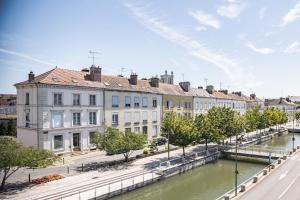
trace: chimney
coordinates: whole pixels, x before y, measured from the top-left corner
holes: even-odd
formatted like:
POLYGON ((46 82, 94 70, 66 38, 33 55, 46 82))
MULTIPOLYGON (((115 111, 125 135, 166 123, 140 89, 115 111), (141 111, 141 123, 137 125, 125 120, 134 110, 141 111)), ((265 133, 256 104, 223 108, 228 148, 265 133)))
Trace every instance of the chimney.
POLYGON ((89 69, 88 68, 84 68, 80 71, 85 72, 89 72, 89 69))
POLYGON ((151 78, 149 84, 150 82, 151 87, 155 87, 158 88, 159 86, 159 78, 157 77, 153 77, 151 78))
POLYGON ((254 100, 255 98, 256 100, 256 94, 250 94, 250 99, 254 100))
POLYGON ((186 92, 190 91, 190 82, 180 82, 179 84, 184 91, 186 92))
POLYGON ((241 91, 237 92, 233 92, 233 94, 240 96, 242 95, 241 91))
POLYGON ((214 86, 213 85, 210 85, 206 86, 206 89, 209 94, 213 94, 214 90, 214 86))
POLYGON ((221 92, 226 95, 228 95, 228 90, 219 90, 219 92, 221 92))
POLYGON ((90 67, 90 80, 94 81, 101 82, 101 70, 102 70, 99 66, 97 67, 93 65, 90 67))
POLYGON ((170 84, 174 84, 174 75, 173 71, 171 71, 170 82, 170 84))
POLYGON ((133 85, 137 85, 137 81, 138 75, 134 73, 133 72, 130 76, 129 83, 133 85))
POLYGON ((198 86, 198 89, 203 89, 203 87, 202 86, 198 86))
POLYGON ((35 76, 35 75, 31 70, 30 73, 28 75, 28 81, 30 81, 30 82, 34 80, 35 76))

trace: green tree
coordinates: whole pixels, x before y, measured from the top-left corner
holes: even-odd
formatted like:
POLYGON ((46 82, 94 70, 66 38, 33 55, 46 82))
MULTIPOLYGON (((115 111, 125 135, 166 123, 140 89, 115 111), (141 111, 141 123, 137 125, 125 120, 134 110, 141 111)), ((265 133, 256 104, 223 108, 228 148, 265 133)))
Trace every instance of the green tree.
POLYGON ((147 142, 147 136, 144 134, 138 134, 128 131, 124 133, 123 133, 116 129, 111 128, 107 128, 105 134, 97 133, 94 138, 92 142, 99 150, 104 150, 109 154, 123 154, 126 162, 127 162, 129 158, 133 151, 133 150, 137 150, 142 149, 147 142))
POLYGON ((259 107, 255 107, 253 108, 252 108, 246 111, 245 116, 245 123, 246 127, 245 127, 247 132, 250 132, 255 130, 259 128, 260 124, 259 125, 261 118, 260 120, 261 114, 259 111, 259 107))
POLYGON ((183 152, 183 156, 185 156, 185 147, 189 145, 196 140, 195 128, 193 123, 193 119, 188 117, 184 117, 178 116, 174 113, 173 112, 166 114, 162 124, 162 136, 170 138, 169 139, 169 143, 178 146, 182 147, 183 152))
POLYGON ((205 142, 206 151, 208 148, 208 143, 211 142, 216 142, 217 140, 217 139, 213 133, 212 129, 212 125, 211 125, 209 120, 206 115, 200 114, 195 117, 194 124, 197 135, 196 135, 198 144, 199 143, 202 142, 203 139, 205 142))
POLYGON ((0 190, 3 191, 5 186, 6 180, 14 173, 18 170, 23 167, 37 168, 38 167, 45 167, 53 164, 58 158, 56 155, 49 151, 45 150, 40 150, 32 148, 26 147, 21 146, 16 140, 10 137, 0 137, 0 172, 2 179, 1 183, 0 190))
POLYGON ((10 136, 16 136, 16 123, 12 120, 10 119, 7 124, 7 135, 10 136))
POLYGON ((6 123, 5 122, 1 122, 0 125, 0 136, 3 136, 7 134, 6 123))
POLYGON ((300 119, 300 111, 296 111, 298 112, 295 112, 295 119, 298 120, 300 119))

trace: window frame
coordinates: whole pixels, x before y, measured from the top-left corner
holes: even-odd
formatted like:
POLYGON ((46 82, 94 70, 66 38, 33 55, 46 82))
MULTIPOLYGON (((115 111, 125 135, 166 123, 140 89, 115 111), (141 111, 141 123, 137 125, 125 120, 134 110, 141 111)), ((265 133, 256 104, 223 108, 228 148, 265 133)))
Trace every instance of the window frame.
POLYGON ((62 103, 63 101, 62 93, 58 93, 56 92, 54 93, 53 94, 53 105, 56 106, 61 106, 64 104, 62 103), (59 98, 56 97, 60 96, 60 100, 59 102, 59 98))
POLYGON ((53 149, 56 150, 60 150, 64 149, 64 136, 62 135, 54 135, 53 138, 53 149), (57 140, 55 138, 57 137, 61 137, 61 141, 58 141, 61 143, 59 147, 58 145, 58 149, 56 143, 57 140))
POLYGON ((81 112, 73 112, 72 115, 72 126, 81 126, 81 112), (75 121, 74 120, 74 114, 78 115, 75 117, 75 121), (78 118, 79 115, 79 123, 77 123, 78 118), (75 123, 73 122, 77 122, 75 123))
POLYGON ((89 114, 89 125, 97 125, 97 111, 90 111, 89 114))
POLYGON ((64 126, 64 115, 63 111, 54 111, 50 114, 52 114, 51 123, 52 121, 52 128, 63 128, 64 126), (61 123, 60 121, 61 126, 56 127, 54 121, 54 115, 61 115, 61 123))
POLYGON ((96 96, 95 94, 90 94, 89 97, 89 105, 92 106, 96 106, 97 105, 96 96), (92 102, 92 98, 90 97, 94 97, 93 101, 92 102))
POLYGON ((74 93, 73 96, 73 106, 80 106, 81 104, 81 95, 77 93, 77 94, 74 93), (77 100, 75 97, 76 96, 79 98, 77 100))
POLYGON ((126 108, 130 108, 131 106, 131 96, 125 96, 125 106, 126 108), (129 100, 129 103, 126 101, 129 100))
POLYGON ((112 98, 111 104, 112 102, 112 107, 117 108, 119 107, 119 96, 115 95, 112 95, 112 96, 111 100, 112 98), (113 104, 115 103, 114 100, 118 101, 116 103, 118 104, 113 104))

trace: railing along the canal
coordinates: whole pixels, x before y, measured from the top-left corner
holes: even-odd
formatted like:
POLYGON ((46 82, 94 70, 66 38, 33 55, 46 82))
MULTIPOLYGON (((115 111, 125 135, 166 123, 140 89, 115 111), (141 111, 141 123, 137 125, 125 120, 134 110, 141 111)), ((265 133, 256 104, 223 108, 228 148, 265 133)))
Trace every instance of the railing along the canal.
MULTIPOLYGON (((248 185, 252 183, 253 183, 253 177, 257 177, 259 178, 263 176, 264 172, 264 170, 270 170, 270 167, 271 165, 276 163, 276 161, 275 161, 270 165, 268 165, 268 166, 264 168, 260 171, 244 181, 237 186, 237 192, 238 194, 241 189, 241 186, 244 185, 248 185)), ((217 198, 216 199, 216 200, 220 200, 224 199, 225 196, 228 196, 229 198, 230 199, 234 197, 235 197, 235 188, 232 189, 228 191, 224 194, 217 198)))

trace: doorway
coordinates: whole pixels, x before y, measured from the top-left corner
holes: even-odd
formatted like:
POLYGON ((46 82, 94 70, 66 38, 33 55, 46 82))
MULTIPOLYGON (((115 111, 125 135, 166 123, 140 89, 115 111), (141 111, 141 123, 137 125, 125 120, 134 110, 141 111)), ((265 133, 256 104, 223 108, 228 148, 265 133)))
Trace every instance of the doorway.
POLYGON ((80 151, 80 133, 73 133, 73 150, 76 151, 80 151))

